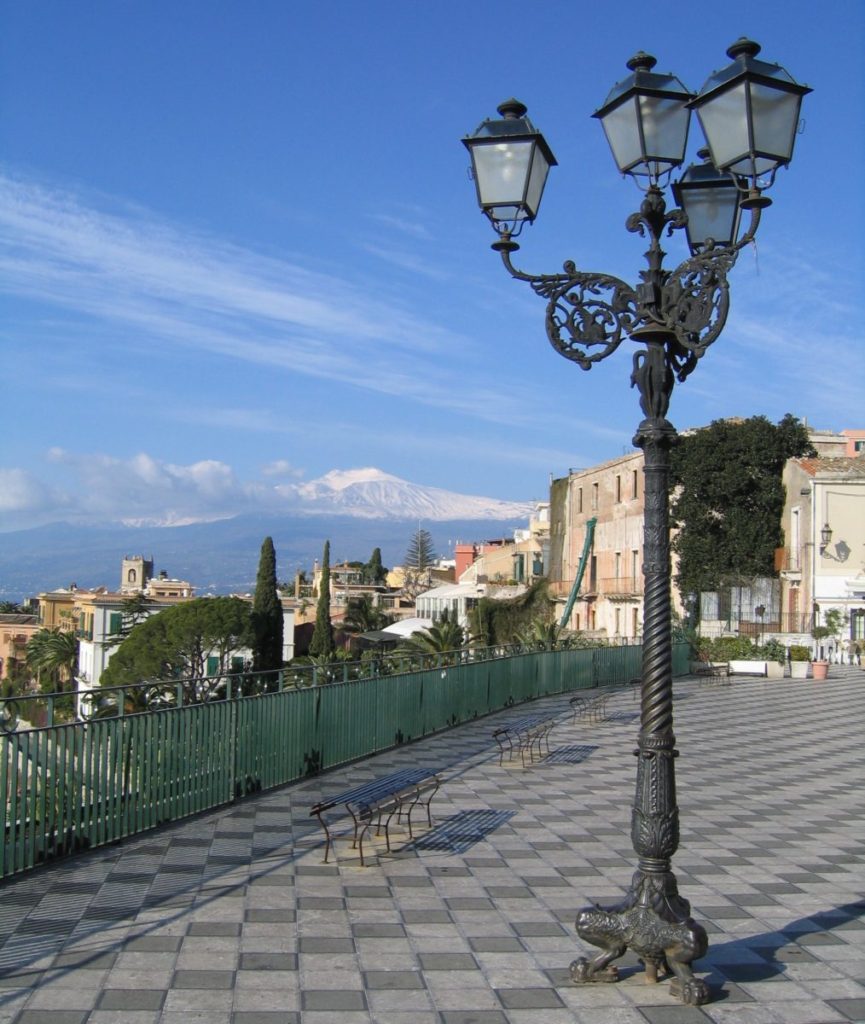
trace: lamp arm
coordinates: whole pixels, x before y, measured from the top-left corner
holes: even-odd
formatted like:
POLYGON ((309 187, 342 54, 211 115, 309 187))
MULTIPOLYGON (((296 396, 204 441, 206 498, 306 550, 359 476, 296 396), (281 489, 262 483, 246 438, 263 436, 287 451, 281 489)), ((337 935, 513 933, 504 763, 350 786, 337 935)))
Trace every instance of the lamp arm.
POLYGON ((710 241, 702 251, 688 258, 665 276, 660 303, 661 320, 671 331, 681 355, 680 364, 675 366, 676 376, 681 382, 686 378, 709 347, 722 332, 729 312, 729 287, 727 279, 742 249, 753 241, 761 218, 761 206, 750 207, 750 220, 747 231, 733 246, 717 247, 710 241))
POLYGON ((510 238, 503 238, 492 246, 500 252, 505 269, 515 279, 527 282, 536 294, 547 300, 546 321, 547 336, 554 349, 561 355, 575 362, 585 370, 613 353, 624 338, 628 336, 639 323, 637 294, 632 287, 614 276, 578 271, 573 261, 565 261, 562 274, 534 275, 523 272, 513 265, 510 255, 519 247, 510 238))

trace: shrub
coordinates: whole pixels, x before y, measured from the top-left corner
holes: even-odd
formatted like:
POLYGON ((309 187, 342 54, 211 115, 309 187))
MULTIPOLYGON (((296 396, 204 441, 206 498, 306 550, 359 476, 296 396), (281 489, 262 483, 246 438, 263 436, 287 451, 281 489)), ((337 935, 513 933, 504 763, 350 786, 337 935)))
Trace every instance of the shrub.
POLYGON ((702 660, 717 662, 724 662, 744 660, 775 661, 782 664, 786 658, 785 647, 778 640, 771 640, 759 646, 746 637, 720 637, 710 638, 702 637, 696 642, 697 656, 702 660))
POLYGON ((791 645, 789 651, 790 659, 791 661, 802 662, 809 661, 811 653, 808 647, 801 645, 791 645))

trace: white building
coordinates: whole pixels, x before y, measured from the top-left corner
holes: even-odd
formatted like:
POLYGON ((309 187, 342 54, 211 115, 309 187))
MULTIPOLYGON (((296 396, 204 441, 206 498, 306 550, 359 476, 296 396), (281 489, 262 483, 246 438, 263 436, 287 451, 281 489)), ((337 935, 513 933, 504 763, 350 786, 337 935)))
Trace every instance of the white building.
POLYGON ((784 480, 787 493, 783 523, 785 546, 779 555, 783 608, 791 625, 800 619, 802 632, 810 633, 811 625, 825 625, 827 614, 834 609, 841 613, 842 631, 839 637, 822 641, 823 654, 837 656, 848 655, 852 646, 858 643, 865 653, 865 455, 793 459, 785 467, 784 480))

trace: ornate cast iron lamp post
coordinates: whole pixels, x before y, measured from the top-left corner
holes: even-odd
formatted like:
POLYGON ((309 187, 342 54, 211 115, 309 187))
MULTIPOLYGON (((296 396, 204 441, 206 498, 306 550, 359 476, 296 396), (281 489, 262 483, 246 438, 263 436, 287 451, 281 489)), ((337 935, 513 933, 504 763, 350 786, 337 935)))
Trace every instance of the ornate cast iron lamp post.
POLYGON ((759 45, 743 37, 726 51, 734 63, 710 76, 699 95, 690 94, 675 76, 654 73, 655 58, 640 52, 627 63, 632 75, 615 86, 598 112, 619 170, 632 176, 645 193, 639 211, 627 218, 626 229, 648 238, 647 265, 635 287, 607 274, 580 271, 568 260, 559 274, 535 275, 518 270, 511 261, 523 224, 535 220, 549 169, 557 163, 548 144, 526 116, 526 107, 512 98, 498 108, 501 120, 489 119, 463 141, 471 155, 479 203, 499 236, 493 244, 510 276, 527 283, 546 303, 546 331, 554 349, 586 370, 613 353, 627 336, 639 346, 633 357, 631 384, 638 389, 643 416, 634 440, 645 456, 644 566, 645 587, 640 725, 631 834, 638 861, 629 891, 620 905, 582 909, 575 924, 579 937, 602 950, 590 960, 582 957, 571 963, 571 976, 576 983, 616 981, 614 961, 631 948, 644 962, 650 981, 662 967, 673 973, 671 992, 685 1003, 700 1004, 709 998, 705 982, 695 977, 690 965, 708 949, 705 929, 691 918, 689 901, 680 896, 670 862, 679 842, 672 699, 671 587, 668 509, 669 452, 678 435, 666 416, 675 380, 684 381, 723 329, 729 306, 727 276, 742 248, 754 239, 763 209, 772 203, 762 192, 774 182, 776 170, 791 160, 802 98, 809 90, 777 65, 758 60, 759 45), (663 190, 684 160, 691 109, 696 110, 709 147, 671 188, 678 207, 668 211, 663 190), (663 269, 662 236, 684 227, 691 255, 671 271, 663 269), (740 212, 750 215, 745 233, 739 234, 740 212))

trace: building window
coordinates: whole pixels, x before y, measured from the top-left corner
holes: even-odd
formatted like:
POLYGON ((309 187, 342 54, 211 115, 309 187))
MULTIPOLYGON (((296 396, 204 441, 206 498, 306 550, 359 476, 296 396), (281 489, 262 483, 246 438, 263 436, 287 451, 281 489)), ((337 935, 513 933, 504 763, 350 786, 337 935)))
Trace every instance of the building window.
POLYGON ((614 611, 615 622, 615 626, 614 631, 616 635, 620 635, 621 631, 621 609, 617 607, 614 611))
POLYGON ((632 611, 632 635, 636 638, 639 634, 639 610, 636 606, 632 611))
POLYGON ((217 656, 210 656, 207 658, 206 671, 208 677, 216 676, 219 672, 220 668, 220 658, 217 656))
POLYGON ((621 552, 615 552, 615 578, 619 579, 621 575, 621 552))
POLYGON ((615 499, 616 503, 620 503, 622 501, 622 497, 621 476, 617 475, 615 479, 615 499))
POLYGON ((632 473, 632 498, 636 499, 638 496, 638 471, 634 470, 632 473))
POLYGON ((593 511, 598 509, 599 491, 599 486, 597 482, 592 484, 592 507, 591 505, 593 511))
POLYGON ((127 575, 127 581, 130 583, 135 583, 137 580, 137 574, 135 569, 129 569, 127 575))
POLYGON ((631 567, 631 575, 635 582, 639 575, 639 551, 635 549, 636 550, 632 550, 631 567))
POLYGON ((579 487, 577 497, 578 509, 578 513, 583 513, 583 492, 582 487, 579 487))
POLYGON ((109 614, 109 635, 118 635, 122 630, 122 624, 123 616, 121 612, 113 612, 109 614))

